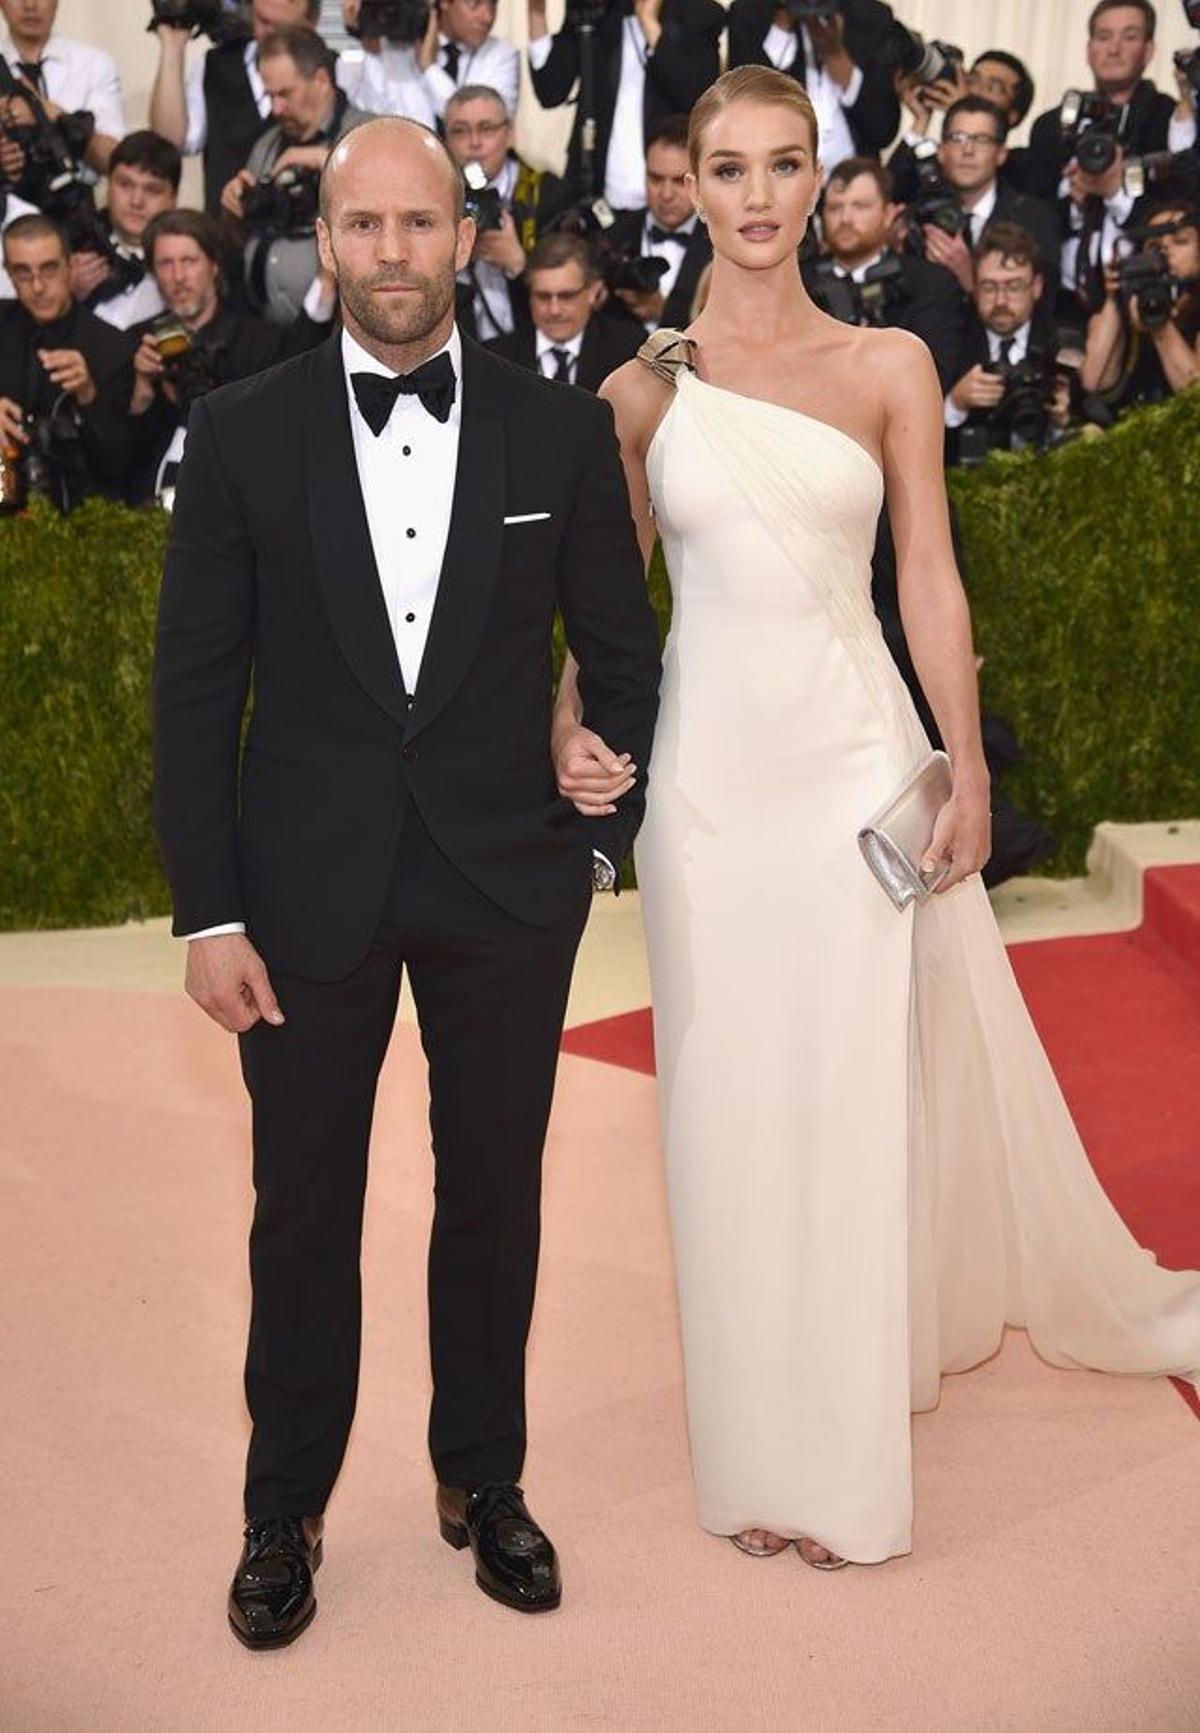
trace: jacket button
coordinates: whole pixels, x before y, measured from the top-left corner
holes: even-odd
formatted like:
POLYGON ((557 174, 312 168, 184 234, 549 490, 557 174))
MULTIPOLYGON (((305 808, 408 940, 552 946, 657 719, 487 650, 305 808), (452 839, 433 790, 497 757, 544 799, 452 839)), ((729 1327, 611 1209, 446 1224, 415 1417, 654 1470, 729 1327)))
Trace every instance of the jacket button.
POLYGON ((402 749, 401 755, 404 761, 408 763, 412 763, 416 761, 419 755, 417 746, 414 744, 407 744, 402 749))

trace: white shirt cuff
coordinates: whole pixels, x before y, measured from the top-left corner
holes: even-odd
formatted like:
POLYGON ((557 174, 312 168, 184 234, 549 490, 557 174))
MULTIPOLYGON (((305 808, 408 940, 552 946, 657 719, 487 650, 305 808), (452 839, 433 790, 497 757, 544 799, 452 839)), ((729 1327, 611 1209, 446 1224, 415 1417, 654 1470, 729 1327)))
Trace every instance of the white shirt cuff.
POLYGON ((970 412, 961 408, 953 402, 951 397, 947 395, 944 401, 944 416, 946 428, 956 429, 964 425, 970 412))
POLYGON ((1105 201, 1105 208, 1109 217, 1120 226, 1124 226, 1132 212, 1136 199, 1122 188, 1105 201))
POLYGON ((320 276, 316 276, 313 280, 305 294, 302 304, 303 313, 315 323, 322 324, 331 322, 337 301, 336 287, 327 289, 320 276))
POLYGON ((1197 141, 1197 115, 1193 113, 1183 116, 1173 115, 1168 128, 1168 149, 1174 155, 1190 150, 1197 141))
POLYGON ((228 934, 245 934, 246 930, 245 924, 240 922, 234 922, 211 927, 179 936, 182 940, 188 941, 228 934))
POLYGON ((553 37, 548 34, 531 41, 528 45, 528 54, 530 65, 534 71, 540 70, 547 62, 553 43, 553 37))
POLYGON ((840 104, 843 108, 849 109, 857 103, 862 92, 864 81, 864 73, 861 67, 855 64, 849 84, 843 89, 839 89, 838 95, 840 104))

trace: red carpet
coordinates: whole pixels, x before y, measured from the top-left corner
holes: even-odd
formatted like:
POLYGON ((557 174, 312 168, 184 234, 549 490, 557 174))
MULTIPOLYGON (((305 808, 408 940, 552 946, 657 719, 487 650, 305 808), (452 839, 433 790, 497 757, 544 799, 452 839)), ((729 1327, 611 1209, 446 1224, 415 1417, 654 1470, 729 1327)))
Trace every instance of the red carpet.
MULTIPOLYGON (((1144 925, 1130 933, 1026 943, 1010 948, 1014 970, 1099 1177, 1132 1232, 1170 1268, 1200 1267, 1200 866, 1153 869, 1146 874, 1144 925)), ((563 1038, 566 1052, 652 1075, 654 1069, 651 1012, 647 1009, 574 1028, 563 1038)), ((1200 1415, 1196 1392, 1180 1384, 1180 1391, 1200 1415)))

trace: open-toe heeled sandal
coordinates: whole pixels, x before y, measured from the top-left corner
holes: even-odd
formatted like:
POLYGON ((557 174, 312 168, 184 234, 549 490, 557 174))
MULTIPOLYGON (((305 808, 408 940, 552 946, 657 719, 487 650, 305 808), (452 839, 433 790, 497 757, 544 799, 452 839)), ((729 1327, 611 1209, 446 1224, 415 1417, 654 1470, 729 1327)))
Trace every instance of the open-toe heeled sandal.
POLYGON ((778 1536, 779 1544, 775 1546, 757 1546, 749 1544, 744 1536, 759 1531, 749 1530, 729 1536, 730 1541, 743 1553, 750 1557, 763 1558, 778 1556, 793 1543, 778 1536))
POLYGON ((811 1568, 824 1571, 838 1570, 845 1567, 851 1562, 847 1559, 832 1554, 827 1560, 819 1560, 808 1556, 804 1549, 805 1539, 811 1545, 822 1545, 822 1543, 812 1541, 810 1537, 803 1537, 794 1543, 797 1552, 803 1561, 811 1568))

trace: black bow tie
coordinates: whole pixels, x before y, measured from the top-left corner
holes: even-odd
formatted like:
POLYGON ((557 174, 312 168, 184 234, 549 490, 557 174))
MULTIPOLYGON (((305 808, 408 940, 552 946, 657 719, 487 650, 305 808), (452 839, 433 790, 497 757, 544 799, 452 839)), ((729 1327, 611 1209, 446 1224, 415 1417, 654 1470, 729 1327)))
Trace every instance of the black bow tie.
POLYGON ((410 373, 393 377, 370 373, 354 373, 351 382, 359 409, 375 437, 383 433, 399 395, 416 395, 425 409, 441 423, 447 422, 455 399, 457 381, 449 354, 444 351, 410 373))
POLYGON ((672 243, 682 246, 686 246, 690 238, 690 234, 680 231, 670 231, 652 223, 648 225, 648 237, 651 244, 672 243))

